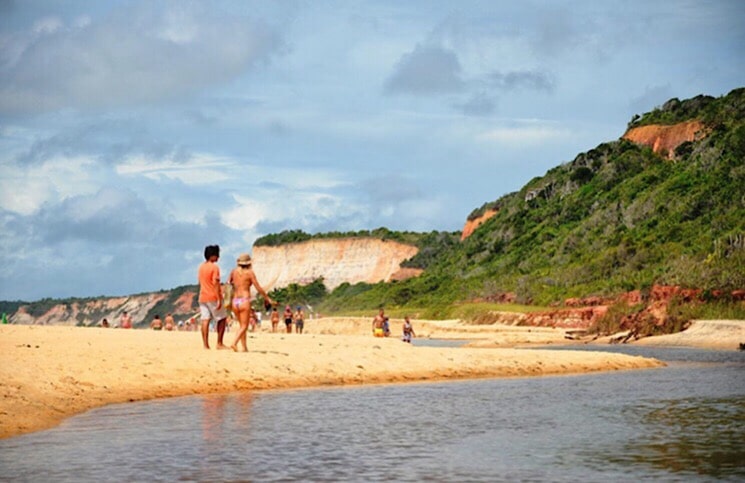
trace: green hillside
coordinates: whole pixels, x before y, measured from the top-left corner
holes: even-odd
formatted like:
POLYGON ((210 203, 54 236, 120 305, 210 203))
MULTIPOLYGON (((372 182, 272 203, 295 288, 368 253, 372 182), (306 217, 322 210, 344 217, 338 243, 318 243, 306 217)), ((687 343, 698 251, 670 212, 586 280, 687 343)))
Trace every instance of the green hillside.
POLYGON ((488 208, 497 208, 499 213, 487 221, 467 240, 439 252, 419 278, 389 284, 338 287, 324 303, 331 310, 343 307, 373 309, 376 305, 423 307, 440 306, 477 297, 489 298, 505 292, 515 293, 519 302, 546 304, 567 298, 594 295, 612 295, 657 284, 667 284, 709 290, 745 289, 745 89, 738 89, 720 98, 701 96, 685 101, 673 99, 657 110, 634 118, 629 125, 670 124, 696 119, 702 121, 711 132, 704 139, 679 145, 672 160, 656 154, 649 148, 623 140, 604 143, 530 181, 520 191, 506 195, 475 210, 469 218, 474 218, 488 208))
MULTIPOLYGON (((698 96, 688 100, 673 99, 648 114, 633 116, 629 128, 654 124, 670 125, 690 120, 703 122, 709 134, 703 139, 678 145, 671 159, 654 153, 651 149, 622 139, 602 144, 530 181, 520 190, 484 204, 469 215, 472 220, 492 208, 498 212, 461 243, 458 233, 432 231, 428 233, 398 232, 382 228, 367 231, 308 234, 297 229, 259 238, 255 245, 273 246, 322 238, 371 237, 416 245, 420 252, 402 265, 424 269, 422 276, 399 282, 351 285, 345 282, 329 294, 320 279, 307 286, 292 285, 275 291, 272 297, 284 303, 311 303, 322 313, 369 311, 384 306, 393 313, 416 313, 423 317, 472 317, 468 310, 499 310, 468 307, 464 302, 476 299, 500 301, 509 292, 517 303, 544 306, 572 297, 613 296, 632 290, 646 291, 654 284, 700 289, 706 294, 745 289, 745 87, 721 97, 698 96)), ((72 304, 86 299, 44 300, 29 304, 28 313, 43 313, 56 303, 72 304)), ((147 315, 170 310, 183 289, 177 288, 147 315)), ((11 313, 25 302, 4 302, 3 311, 11 313)), ((731 317, 740 318, 744 307, 738 306, 731 317)), ((729 314, 729 305, 714 315, 729 314)))

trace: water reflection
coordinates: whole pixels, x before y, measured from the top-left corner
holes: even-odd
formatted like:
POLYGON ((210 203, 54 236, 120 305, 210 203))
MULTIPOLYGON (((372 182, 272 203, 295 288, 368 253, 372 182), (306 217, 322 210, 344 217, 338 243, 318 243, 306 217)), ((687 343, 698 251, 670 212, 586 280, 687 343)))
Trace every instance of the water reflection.
POLYGON ((690 472, 718 477, 734 474, 739 468, 741 475, 745 461, 745 398, 709 399, 674 400, 646 403, 631 411, 626 411, 629 417, 641 417, 642 427, 646 430, 627 445, 624 452, 626 456, 618 460, 644 464, 675 472, 690 472))

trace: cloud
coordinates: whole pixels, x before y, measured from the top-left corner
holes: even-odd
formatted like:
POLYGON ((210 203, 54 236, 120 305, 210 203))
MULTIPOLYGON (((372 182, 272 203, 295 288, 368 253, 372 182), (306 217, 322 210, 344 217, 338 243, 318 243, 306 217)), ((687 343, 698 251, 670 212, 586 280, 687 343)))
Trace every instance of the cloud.
POLYGON ((23 214, 30 214, 36 212, 42 205, 82 193, 91 193, 97 189, 98 183, 96 176, 96 162, 92 157, 76 155, 72 156, 56 155, 30 169, 18 165, 14 163, 0 163, 1 174, 0 179, 0 207, 7 210, 23 214))
MULTIPOLYGON (((100 119, 94 122, 90 121, 75 122, 70 126, 70 119, 60 123, 59 127, 55 126, 55 131, 52 135, 45 134, 40 136, 39 131, 33 131, 33 135, 29 134, 30 142, 24 143, 24 148, 19 152, 15 154, 15 161, 22 165, 32 165, 36 166, 56 157, 92 156, 102 161, 120 157, 136 146, 140 150, 160 151, 164 149, 162 142, 153 141, 142 126, 141 122, 116 119, 100 119)), ((0 142, 4 141, 4 136, 0 135, 0 142)))
POLYGON ((477 137, 478 141, 495 142, 502 144, 522 147, 532 145, 539 145, 551 141, 563 139, 571 135, 567 130, 556 125, 534 122, 528 122, 521 125, 498 127, 480 133, 477 137))
POLYGON ((115 169, 118 174, 124 176, 141 176, 156 181, 163 179, 177 180, 187 185, 198 185, 218 183, 230 179, 230 175, 225 171, 235 163, 230 160, 217 157, 213 155, 204 153, 194 154, 189 154, 187 159, 179 160, 175 151, 160 159, 145 155, 132 155, 125 158, 115 169))
POLYGON ((59 296, 86 296, 140 293, 195 282, 195 272, 203 245, 214 243, 232 247, 242 245, 241 232, 224 225, 216 213, 206 213, 200 221, 190 222, 175 219, 164 207, 145 200, 130 190, 107 186, 92 194, 69 197, 59 203, 43 205, 36 213, 26 215, 0 210, 0 228, 3 234, 0 253, 2 298, 32 300, 51 292, 59 296))
POLYGON ((481 92, 473 95, 463 103, 455 104, 454 107, 464 114, 471 116, 486 116, 492 114, 496 111, 497 103, 493 96, 485 92, 481 92))
POLYGON ((500 89, 506 90, 523 89, 550 92, 555 91, 555 82, 550 74, 538 71, 525 70, 521 71, 501 72, 497 71, 490 74, 487 78, 488 83, 500 89))
POLYGON ((175 3, 162 10, 152 3, 129 4, 101 19, 66 22, 54 17, 41 19, 27 31, 11 34, 0 46, 0 111, 20 113, 36 113, 63 108, 90 109, 153 103, 174 99, 236 78, 258 62, 265 61, 283 47, 277 33, 265 25, 243 18, 218 14, 190 4, 175 3))
POLYGON ((27 219, 44 245, 53 246, 68 240, 76 240, 99 245, 112 245, 129 244, 175 248, 184 248, 192 246, 191 237, 203 238, 210 234, 207 221, 197 222, 186 222, 177 220, 170 215, 168 210, 156 205, 151 201, 146 201, 130 190, 107 186, 90 195, 70 197, 57 204, 47 205, 27 219))
POLYGON ((463 89, 465 83, 461 77, 461 65, 455 52, 449 49, 432 45, 417 45, 413 51, 403 55, 396 65, 392 74, 385 83, 385 92, 391 94, 430 95, 457 92, 463 89))

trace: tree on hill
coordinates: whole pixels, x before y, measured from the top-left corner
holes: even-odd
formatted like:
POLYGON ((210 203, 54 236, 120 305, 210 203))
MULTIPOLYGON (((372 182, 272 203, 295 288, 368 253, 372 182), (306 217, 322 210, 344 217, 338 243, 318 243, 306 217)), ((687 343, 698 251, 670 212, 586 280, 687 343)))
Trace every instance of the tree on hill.
POLYGON ((708 137, 679 146, 674 162, 654 153, 651 149, 623 139, 602 144, 530 181, 519 191, 504 196, 477 209, 469 217, 475 218, 489 208, 499 206, 499 212, 484 223, 467 240, 439 252, 420 277, 397 283, 373 285, 350 296, 349 305, 373 308, 383 299, 413 305, 440 303, 472 297, 489 297, 497 293, 515 292, 519 301, 545 303, 591 294, 608 295, 648 287, 656 283, 725 291, 745 288, 745 89, 737 89, 720 98, 701 96, 685 101, 672 100, 659 109, 636 118, 632 124, 671 123, 700 119, 709 129, 708 137))

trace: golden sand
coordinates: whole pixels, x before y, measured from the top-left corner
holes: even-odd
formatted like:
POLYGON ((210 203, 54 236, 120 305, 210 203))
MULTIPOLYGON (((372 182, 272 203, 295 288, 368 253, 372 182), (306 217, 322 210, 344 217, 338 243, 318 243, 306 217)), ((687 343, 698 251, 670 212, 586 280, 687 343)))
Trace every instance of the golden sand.
MULTIPOLYGON (((51 427, 72 415, 107 404, 197 394, 223 393, 249 390, 424 381, 493 377, 521 377, 658 367, 664 365, 656 360, 601 352, 529 350, 510 348, 467 348, 411 346, 396 338, 375 338, 370 335, 370 321, 360 319, 322 319, 306 322, 306 334, 273 334, 266 331, 249 334, 249 353, 202 349, 200 333, 45 326, 0 326, 0 388, 0 437, 8 437, 51 427)), ((503 328, 501 337, 495 328, 464 327, 460 333, 470 337, 490 330, 492 341, 504 337, 505 344, 526 343, 547 343, 547 330, 555 342, 563 341, 563 332, 552 329, 503 328)), ((418 335, 453 336, 459 332, 455 322, 414 322, 418 335)), ((227 333, 226 342, 232 342, 234 333, 227 333)), ((210 341, 214 348, 216 336, 213 332, 210 341)))

